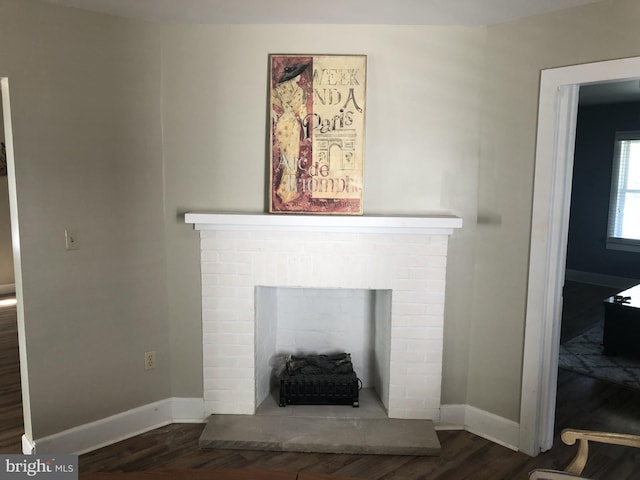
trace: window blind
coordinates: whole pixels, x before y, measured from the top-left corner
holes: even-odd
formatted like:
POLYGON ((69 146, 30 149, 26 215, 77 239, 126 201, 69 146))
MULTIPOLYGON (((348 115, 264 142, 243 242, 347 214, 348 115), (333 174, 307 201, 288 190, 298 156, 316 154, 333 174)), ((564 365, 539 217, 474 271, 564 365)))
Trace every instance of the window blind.
POLYGON ((640 132, 623 132, 616 135, 612 176, 612 183, 609 210, 609 217, 607 233, 607 246, 614 248, 609 244, 640 244, 640 132))

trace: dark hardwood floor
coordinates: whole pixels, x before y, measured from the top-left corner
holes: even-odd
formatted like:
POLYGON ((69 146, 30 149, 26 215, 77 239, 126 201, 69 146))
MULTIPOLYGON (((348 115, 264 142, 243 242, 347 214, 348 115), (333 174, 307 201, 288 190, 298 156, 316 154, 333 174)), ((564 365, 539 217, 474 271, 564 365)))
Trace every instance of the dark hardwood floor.
MULTIPOLYGON (((464 431, 438 431, 443 453, 438 457, 315 454, 311 453, 287 453, 239 450, 199 450, 197 443, 203 426, 198 424, 174 424, 80 456, 80 472, 197 469, 261 469, 330 474, 373 480, 394 479, 419 480, 426 479, 443 480, 484 479, 525 480, 533 468, 564 468, 575 454, 575 447, 566 446, 557 438, 553 449, 534 458, 511 450, 464 431)), ((640 392, 628 389, 562 370, 559 376, 559 387, 556 430, 568 427, 635 433, 640 434, 640 392)), ((640 451, 624 447, 592 446, 590 462, 585 473, 594 477, 620 480, 640 478, 640 451)))
POLYGON ((22 453, 21 438, 24 432, 23 427, 23 420, 18 342, 18 337, 15 306, 0 306, 0 453, 22 453))
MULTIPOLYGON (((443 453, 438 457, 316 454, 225 450, 199 450, 198 440, 204 424, 172 424, 80 456, 80 472, 200 469, 262 469, 339 475, 370 480, 497 480, 525 480, 530 469, 539 468, 563 468, 573 456, 576 447, 566 446, 557 438, 553 449, 534 458, 511 450, 464 431, 438 431, 443 453)), ((635 433, 640 434, 640 392, 566 371, 560 370, 558 386, 556 431, 569 427, 635 433)), ((13 325, 6 310, 0 312, 2 326, 2 389, 0 403, 1 424, 0 431, 0 453, 19 453, 22 428, 15 319, 13 308, 13 325)), ((585 474, 594 478, 623 480, 640 478, 640 451, 625 447, 595 446, 591 448, 590 461, 585 474)))

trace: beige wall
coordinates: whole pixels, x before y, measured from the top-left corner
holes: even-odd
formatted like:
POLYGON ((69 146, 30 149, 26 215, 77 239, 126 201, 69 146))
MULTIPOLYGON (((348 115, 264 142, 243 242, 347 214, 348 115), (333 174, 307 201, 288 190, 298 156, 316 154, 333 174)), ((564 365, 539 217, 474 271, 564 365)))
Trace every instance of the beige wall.
POLYGON ((173 383, 174 388, 189 394, 199 391, 198 379, 190 375, 201 363, 196 346, 189 355, 184 345, 199 342, 199 307, 191 303, 199 286, 197 275, 197 234, 182 226, 178 213, 190 210, 263 211, 267 53, 363 53, 368 55, 368 99, 365 174, 365 213, 421 213, 444 210, 463 216, 466 226, 452 237, 445 328, 443 404, 467 404, 519 422, 521 378, 539 76, 541 69, 640 54, 640 46, 635 27, 640 6, 634 0, 614 0, 489 28, 466 29, 460 28, 381 26, 187 26, 163 28, 166 186, 168 223, 170 304, 178 307, 171 314, 174 361, 173 383))
MULTIPOLYGON (((368 57, 364 214, 421 214, 446 211, 462 216, 466 222, 462 232, 456 233, 451 245, 450 298, 467 299, 471 296, 472 240, 475 225, 481 77, 485 31, 481 29, 374 26, 174 26, 163 28, 163 88, 169 292, 171 309, 174 392, 179 396, 201 395, 201 352, 198 235, 178 214, 191 210, 265 212, 268 53, 365 53, 368 57)), ((446 391, 463 399, 466 386, 466 333, 469 319, 468 302, 453 302, 447 324, 448 340, 446 391)))
POLYGON ((165 272, 160 93, 160 54, 156 32, 144 24, 19 0, 0 0, 0 76, 8 77, 10 85, 21 243, 24 314, 33 435, 34 439, 170 396, 170 371, 165 272), (78 230, 79 251, 65 251, 65 227, 78 230), (158 351, 158 369, 144 372, 143 354, 151 348, 158 351))
POLYGON ((195 210, 262 212, 265 207, 267 57, 269 53, 355 53, 368 55, 368 93, 364 207, 367 214, 418 214, 446 211, 462 216, 466 225, 451 238, 445 328, 443 399, 444 404, 467 404, 518 421, 539 71, 543 68, 640 54, 640 41, 636 33, 640 10, 636 0, 616 0, 491 28, 395 26, 156 26, 19 0, 0 0, 0 76, 8 76, 11 87, 24 286, 24 305, 34 437, 46 435, 167 397, 201 397, 202 391, 199 255, 198 234, 183 222, 182 213, 195 210), (81 249, 72 253, 64 250, 64 228, 77 228, 81 249), (157 349, 159 368, 146 374, 141 367, 144 350, 157 349))
POLYGON ((640 4, 633 0, 613 0, 495 27, 488 29, 485 97, 482 115, 482 139, 480 147, 480 166, 473 305, 473 315, 469 359, 469 387, 467 403, 515 421, 519 420, 520 393, 527 280, 539 79, 541 69, 640 55, 640 39, 637 34, 637 23, 640 19, 640 4))

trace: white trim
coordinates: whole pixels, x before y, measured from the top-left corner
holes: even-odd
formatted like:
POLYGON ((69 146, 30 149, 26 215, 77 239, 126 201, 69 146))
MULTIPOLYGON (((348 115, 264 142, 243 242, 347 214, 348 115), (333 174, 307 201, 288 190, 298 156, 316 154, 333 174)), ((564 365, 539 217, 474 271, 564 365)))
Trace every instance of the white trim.
POLYGON ((530 455, 535 455, 552 447, 557 385, 557 369, 559 349, 562 286, 564 282, 575 132, 579 88, 575 85, 561 87, 553 84, 546 71, 542 74, 537 155, 551 160, 547 163, 536 161, 529 275, 523 363, 523 377, 521 397, 521 430, 519 448, 530 455), (559 117, 568 119, 566 127, 556 132, 554 121, 549 121, 549 116, 554 120, 559 117), (544 279, 542 286, 538 279, 544 279))
POLYGON ((193 223, 196 230, 239 230, 262 231, 296 231, 370 233, 425 234, 452 234, 454 229, 462 227, 462 219, 451 215, 437 215, 418 217, 395 216, 391 217, 377 216, 299 215, 251 214, 194 213, 185 213, 185 223, 193 223))
POLYGON ((552 447, 555 416, 555 403, 559 340, 561 304, 561 287, 564 282, 569 207, 570 199, 578 90, 580 85, 640 77, 640 57, 544 70, 541 76, 532 219, 523 365, 519 449, 530 455, 535 455, 552 447))
POLYGON ((35 443, 28 439, 26 435, 22 435, 21 439, 22 445, 22 451, 24 455, 30 455, 35 453, 35 443))
POLYGON ((490 413, 469 405, 442 405, 441 410, 441 418, 440 423, 436 426, 436 430, 459 430, 463 429, 469 432, 510 449, 517 451, 518 449, 519 432, 520 428, 518 423, 490 413))
MULTIPOLYGON (((200 423, 205 421, 203 399, 197 398, 170 398, 149 404, 96 421, 82 425, 26 443, 31 446, 31 453, 43 454, 47 453, 68 454, 82 454, 126 439, 172 423, 200 423)), ((25 447, 25 437, 23 443, 23 451, 25 447)))
POLYGON ((567 268, 565 278, 567 280, 594 285, 616 288, 623 290, 640 283, 640 279, 635 279, 623 277, 581 271, 569 269, 567 268))
MULTIPOLYGON (((206 423, 203 398, 177 398, 173 397, 146 405, 39 439, 32 442, 23 435, 22 446, 24 454, 66 453, 83 454, 172 423, 206 423)), ((511 449, 516 450, 519 428, 517 423, 468 405, 442 405, 440 412, 440 421, 435 426, 436 430, 464 430, 511 449)))
POLYGON ((15 291, 17 300, 16 307, 16 313, 18 336, 23 417, 23 423, 26 438, 32 438, 31 403, 29 377, 29 371, 26 346, 26 331, 23 302, 22 261, 21 253, 20 226, 18 211, 17 188, 15 169, 15 162, 13 145, 12 120, 10 102, 9 79, 5 77, 0 77, 0 86, 2 101, 7 167, 7 175, 13 258, 15 291))

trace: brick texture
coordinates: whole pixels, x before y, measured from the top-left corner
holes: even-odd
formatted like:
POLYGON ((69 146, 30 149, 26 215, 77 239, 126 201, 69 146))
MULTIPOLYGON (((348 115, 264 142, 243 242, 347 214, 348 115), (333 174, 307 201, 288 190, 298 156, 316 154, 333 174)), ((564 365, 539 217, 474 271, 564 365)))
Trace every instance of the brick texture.
POLYGON ((392 290, 388 413, 391 418, 439 419, 442 360, 444 290, 446 273, 447 235, 363 233, 339 233, 283 231, 201 230, 202 301, 205 403, 208 414, 254 414, 256 409, 255 364, 255 286, 282 287, 340 288, 392 290))

